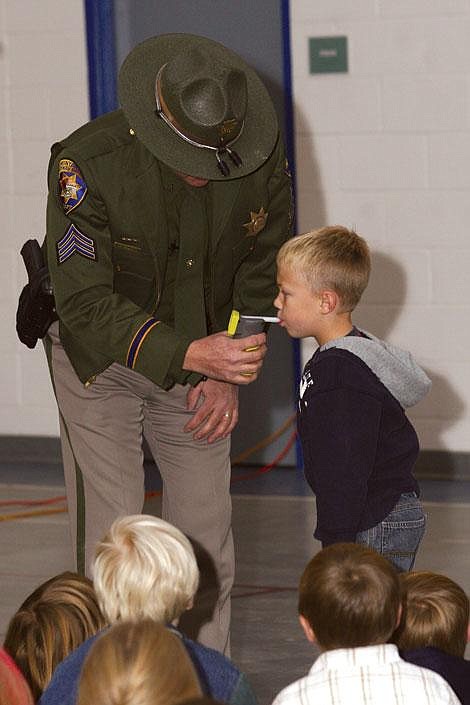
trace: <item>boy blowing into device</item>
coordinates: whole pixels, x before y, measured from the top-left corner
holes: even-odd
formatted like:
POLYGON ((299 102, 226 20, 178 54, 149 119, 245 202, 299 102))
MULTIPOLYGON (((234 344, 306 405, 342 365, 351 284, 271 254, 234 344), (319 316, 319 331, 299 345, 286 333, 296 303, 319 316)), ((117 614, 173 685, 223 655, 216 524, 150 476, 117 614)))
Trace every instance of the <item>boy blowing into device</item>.
POLYGON ((293 338, 315 337, 319 347, 305 366, 300 387, 298 415, 298 425, 304 459, 305 475, 316 496, 317 522, 315 536, 325 546, 337 542, 355 542, 367 544, 385 555, 401 570, 411 570, 425 527, 425 518, 419 499, 419 487, 412 473, 419 449, 417 435, 404 410, 418 402, 428 391, 431 382, 408 353, 382 341, 355 326, 352 321, 352 313, 368 283, 370 268, 370 252, 365 240, 353 231, 341 226, 330 226, 292 238, 281 247, 277 257, 279 293, 274 302, 282 325, 293 338))

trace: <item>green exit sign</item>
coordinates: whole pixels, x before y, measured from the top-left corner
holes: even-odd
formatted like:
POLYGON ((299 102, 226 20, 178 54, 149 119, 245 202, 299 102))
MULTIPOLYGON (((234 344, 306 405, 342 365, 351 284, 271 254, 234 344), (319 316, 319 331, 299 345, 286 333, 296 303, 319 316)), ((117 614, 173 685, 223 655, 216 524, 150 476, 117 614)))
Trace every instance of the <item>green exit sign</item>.
POLYGON ((347 36, 331 36, 329 37, 315 37, 309 38, 309 65, 311 74, 341 72, 348 72, 347 41, 347 36))

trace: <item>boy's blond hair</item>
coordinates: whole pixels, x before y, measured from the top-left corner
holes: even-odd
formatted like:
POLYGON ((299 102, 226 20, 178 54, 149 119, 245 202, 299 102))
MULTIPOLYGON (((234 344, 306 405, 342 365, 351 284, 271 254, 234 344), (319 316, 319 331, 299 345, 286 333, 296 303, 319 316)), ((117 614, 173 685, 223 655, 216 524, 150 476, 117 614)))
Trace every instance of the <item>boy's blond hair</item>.
POLYGON ((425 647, 434 647, 458 657, 463 657, 466 648, 469 617, 469 600, 463 589, 456 583, 446 576, 426 571, 418 571, 400 575, 404 597, 404 611, 402 621, 393 639, 402 651, 418 649, 425 647))
POLYGON ((189 541, 180 530, 162 519, 148 515, 132 515, 116 520, 104 538, 97 544, 93 569, 94 586, 103 612, 112 624, 117 620, 150 618, 158 622, 169 623, 177 619, 190 605, 198 587, 199 573, 193 549, 189 541))
POLYGON ((201 690, 195 669, 181 639, 162 625, 156 624, 152 619, 139 622, 122 622, 114 625, 96 640, 86 657, 80 677, 77 701, 78 705, 120 705, 133 703, 140 705, 173 705, 201 696, 201 690))
POLYGON ((283 267, 301 275, 313 292, 329 289, 337 293, 341 303, 339 312, 350 312, 356 307, 368 283, 371 265, 369 248, 365 240, 355 232, 342 226, 336 225, 326 227, 297 236, 285 242, 280 249, 277 256, 278 268, 283 267))
POLYGON ((301 578, 299 590, 299 612, 308 622, 320 647, 324 650, 365 646, 386 643, 396 627, 400 606, 400 586, 397 571, 389 561, 373 550, 363 545, 351 543, 339 543, 328 546, 317 554, 307 565, 301 578))
POLYGON ((92 582, 87 578, 72 572, 64 572, 44 582, 25 600, 10 621, 5 639, 4 647, 16 663, 27 679, 35 700, 39 699, 43 691, 47 686, 57 665, 83 642, 95 634, 107 624, 101 612, 92 582))

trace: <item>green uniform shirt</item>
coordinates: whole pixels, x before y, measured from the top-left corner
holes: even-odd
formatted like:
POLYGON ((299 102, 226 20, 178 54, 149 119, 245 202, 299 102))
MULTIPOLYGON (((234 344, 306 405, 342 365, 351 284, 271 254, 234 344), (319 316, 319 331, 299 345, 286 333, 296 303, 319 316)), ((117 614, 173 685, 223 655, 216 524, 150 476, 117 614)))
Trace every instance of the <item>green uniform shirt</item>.
MULTIPOLYGON (((176 330, 172 325, 158 318, 159 306, 171 308, 171 297, 165 288, 172 226, 168 219, 161 165, 130 131, 122 111, 118 110, 88 123, 54 146, 50 163, 46 242, 48 261, 60 323, 61 341, 80 379, 85 383, 115 362, 133 368, 167 390, 175 383, 197 383, 202 376, 182 368, 188 344, 197 336, 176 330)), ((272 302, 276 294, 275 261, 278 248, 290 235, 292 207, 290 181, 282 146, 279 140, 271 157, 255 172, 243 178, 210 182, 206 209, 210 239, 210 256, 198 251, 198 257, 206 257, 206 314, 212 332, 226 329, 232 307, 248 314, 273 315, 272 302)), ((176 285, 173 294, 175 311, 185 309, 196 316, 200 300, 187 299, 185 286, 176 285)), ((174 278, 170 262, 169 279, 174 278)))
MULTIPOLYGON (((199 291, 200 304, 204 311, 204 317, 207 318, 205 309, 206 303, 206 291, 208 280, 208 242, 209 238, 208 227, 207 206, 209 185, 201 188, 194 188, 188 185, 172 170, 164 164, 160 164, 168 229, 168 255, 161 298, 155 316, 170 326, 175 327, 175 286, 178 287, 178 264, 181 247, 185 245, 183 238, 191 239, 197 235, 199 240, 203 240, 203 271, 205 286, 201 287, 199 291), (203 214, 203 219, 198 221, 194 218, 191 219, 191 228, 181 230, 180 226, 181 206, 189 196, 200 202, 200 207, 203 214)), ((186 300, 184 306, 190 307, 189 293, 182 289, 182 293, 186 300)), ((188 332, 198 338, 198 332, 196 328, 188 332)), ((207 323, 203 332, 207 334, 207 323)))

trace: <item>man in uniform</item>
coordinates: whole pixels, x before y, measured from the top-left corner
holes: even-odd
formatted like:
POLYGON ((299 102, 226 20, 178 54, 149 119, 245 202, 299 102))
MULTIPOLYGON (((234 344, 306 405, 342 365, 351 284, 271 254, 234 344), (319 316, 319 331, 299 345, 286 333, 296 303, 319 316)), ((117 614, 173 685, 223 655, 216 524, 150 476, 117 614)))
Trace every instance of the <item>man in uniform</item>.
POLYGON ((144 498, 142 436, 146 438, 164 480, 163 517, 183 530, 212 559, 218 584, 217 603, 198 637, 206 644, 227 652, 234 564, 229 487, 230 471, 230 433, 238 420, 238 385, 255 381, 267 350, 264 333, 237 340, 225 335, 232 307, 246 314, 273 314, 275 255, 289 234, 291 219, 290 181, 273 106, 266 90, 255 72, 239 56, 212 40, 187 34, 157 35, 137 46, 125 60, 118 79, 122 109, 91 121, 51 148, 47 221, 47 254, 59 321, 50 326, 47 348, 59 410, 66 488, 79 570, 87 570, 95 545, 117 516, 140 513, 144 498))

